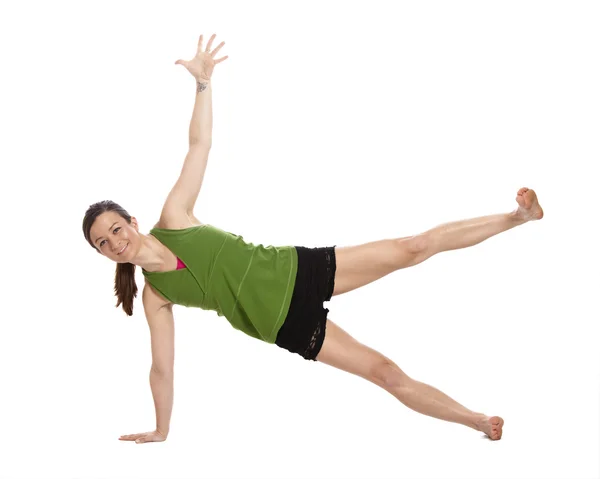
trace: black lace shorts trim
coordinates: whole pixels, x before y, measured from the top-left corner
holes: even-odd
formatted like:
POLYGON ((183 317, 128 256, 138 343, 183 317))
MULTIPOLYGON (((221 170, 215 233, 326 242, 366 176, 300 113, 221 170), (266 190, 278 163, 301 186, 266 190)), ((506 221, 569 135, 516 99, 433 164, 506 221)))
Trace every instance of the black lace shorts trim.
POLYGON ((284 323, 278 333, 275 344, 306 359, 315 361, 325 338, 328 309, 323 307, 323 302, 330 300, 333 294, 334 288, 336 266, 335 245, 330 247, 310 248, 295 246, 298 256, 298 266, 294 289, 289 310, 284 323))

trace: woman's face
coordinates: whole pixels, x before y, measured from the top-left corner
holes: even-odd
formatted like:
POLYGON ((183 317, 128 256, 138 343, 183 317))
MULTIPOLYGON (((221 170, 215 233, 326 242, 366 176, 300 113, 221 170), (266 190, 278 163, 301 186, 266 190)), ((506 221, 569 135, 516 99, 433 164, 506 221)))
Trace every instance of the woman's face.
POLYGON ((122 217, 117 213, 113 211, 108 211, 98 216, 94 222, 90 230, 90 238, 96 248, 104 255, 110 259, 118 263, 127 263, 134 257, 140 246, 141 242, 137 221, 133 216, 130 224, 122 217))

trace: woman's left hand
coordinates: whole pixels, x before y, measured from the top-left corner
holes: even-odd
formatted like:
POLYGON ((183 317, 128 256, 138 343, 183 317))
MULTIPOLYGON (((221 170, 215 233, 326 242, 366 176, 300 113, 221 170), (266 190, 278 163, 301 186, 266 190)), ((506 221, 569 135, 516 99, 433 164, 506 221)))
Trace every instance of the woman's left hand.
POLYGON ((168 435, 164 434, 157 430, 155 431, 143 433, 134 434, 121 436, 118 440, 131 441, 135 441, 136 443, 155 442, 161 442, 166 440, 167 436, 168 435))
POLYGON ((174 64, 181 64, 195 77, 196 81, 205 81, 210 80, 213 72, 214 66, 228 58, 228 55, 217 60, 213 60, 215 55, 226 42, 222 42, 211 52, 210 50, 216 34, 213 34, 210 39, 206 47, 206 50, 202 51, 203 35, 200 35, 197 52, 195 57, 189 61, 179 59, 174 64))

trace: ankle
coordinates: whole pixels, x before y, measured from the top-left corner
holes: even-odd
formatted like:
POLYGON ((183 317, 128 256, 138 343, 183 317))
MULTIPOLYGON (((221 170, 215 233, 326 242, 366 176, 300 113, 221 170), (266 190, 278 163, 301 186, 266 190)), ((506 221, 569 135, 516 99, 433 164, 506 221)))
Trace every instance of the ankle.
POLYGON ((473 417, 473 429, 477 430, 478 431, 483 431, 483 426, 487 420, 488 416, 482 413, 475 413, 473 417))
POLYGON ((525 218, 521 210, 519 209, 515 209, 515 210, 507 214, 507 218, 512 222, 519 224, 522 224, 528 222, 529 220, 525 218))

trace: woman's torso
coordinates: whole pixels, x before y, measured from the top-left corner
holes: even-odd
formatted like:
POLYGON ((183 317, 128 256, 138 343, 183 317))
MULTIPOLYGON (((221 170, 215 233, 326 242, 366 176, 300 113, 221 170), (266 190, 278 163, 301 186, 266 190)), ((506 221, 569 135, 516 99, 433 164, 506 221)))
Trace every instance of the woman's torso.
POLYGON ((146 281, 144 306, 152 308, 170 306, 175 304, 214 311, 226 319, 235 328, 253 337, 270 343, 274 342, 291 304, 298 264, 296 248, 290 245, 278 246, 257 244, 244 240, 243 236, 229 232, 213 225, 200 223, 196 218, 185 218, 159 222, 149 233, 164 246, 163 268, 159 271, 143 271, 146 281), (178 268, 178 259, 182 260, 182 268, 178 268))

